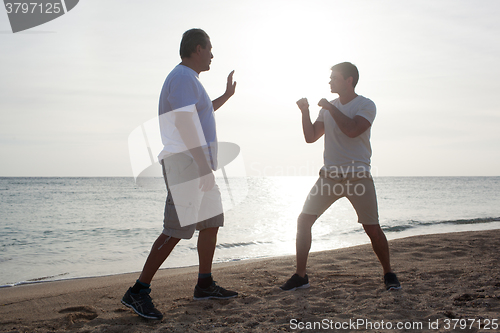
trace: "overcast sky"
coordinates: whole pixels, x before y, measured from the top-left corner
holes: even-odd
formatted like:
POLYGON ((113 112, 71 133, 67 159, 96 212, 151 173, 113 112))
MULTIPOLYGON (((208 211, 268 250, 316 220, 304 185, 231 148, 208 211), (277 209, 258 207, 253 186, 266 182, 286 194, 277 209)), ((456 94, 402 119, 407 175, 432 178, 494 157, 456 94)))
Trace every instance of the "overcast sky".
POLYGON ((211 37, 214 57, 210 71, 199 76, 213 100, 224 92, 226 76, 234 69, 238 88, 235 96, 216 112, 219 140, 233 142, 240 146, 248 175, 316 175, 322 162, 323 140, 308 145, 303 140, 300 112, 294 102, 303 97, 309 98, 313 122, 320 108, 315 106, 321 98, 336 99, 329 89, 330 66, 348 60, 359 66, 360 76, 357 93, 373 100, 377 106, 377 116, 372 128, 372 172, 378 176, 498 176, 500 168, 500 101, 498 97, 500 70, 500 1, 337 1, 333 0, 281 1, 182 1, 82 0, 74 9, 58 19, 21 33, 12 34, 5 9, 0 7, 0 176, 132 176, 127 137, 134 129, 157 115, 158 97, 165 77, 180 61, 178 51, 182 33, 193 27, 203 28, 211 37))

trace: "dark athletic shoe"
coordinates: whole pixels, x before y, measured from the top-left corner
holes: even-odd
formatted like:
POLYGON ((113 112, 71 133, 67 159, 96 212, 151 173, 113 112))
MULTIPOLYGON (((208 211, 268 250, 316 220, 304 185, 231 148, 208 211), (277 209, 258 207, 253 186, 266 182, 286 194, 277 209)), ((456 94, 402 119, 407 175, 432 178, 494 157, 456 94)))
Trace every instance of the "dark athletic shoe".
POLYGON ((299 276, 298 274, 294 274, 287 282, 280 287, 281 290, 288 291, 292 291, 297 289, 308 288, 310 287, 307 274, 306 274, 304 278, 299 276))
POLYGON ((238 293, 234 291, 227 290, 217 285, 213 282, 211 286, 205 289, 203 289, 196 285, 194 291, 194 300, 215 299, 227 299, 237 297, 238 293))
POLYGON ((131 291, 131 287, 127 292, 126 292, 121 301, 124 305, 132 309, 139 315, 144 318, 150 319, 161 320, 163 317, 162 313, 155 308, 151 298, 149 294, 152 289, 145 289, 141 290, 139 294, 133 294, 131 291))
POLYGON ((391 273, 386 273, 384 276, 384 281, 386 289, 386 290, 390 291, 391 290, 400 290, 401 288, 400 282, 399 281, 395 273, 389 272, 391 273))

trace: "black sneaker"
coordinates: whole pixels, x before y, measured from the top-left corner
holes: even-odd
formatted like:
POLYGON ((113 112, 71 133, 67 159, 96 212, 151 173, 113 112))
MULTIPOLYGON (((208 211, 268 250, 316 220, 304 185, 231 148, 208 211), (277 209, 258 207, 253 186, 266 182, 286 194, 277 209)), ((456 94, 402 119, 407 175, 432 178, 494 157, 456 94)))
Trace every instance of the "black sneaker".
POLYGON ((217 285, 214 280, 211 286, 205 289, 200 288, 197 284, 195 287, 194 294, 194 300, 213 299, 227 299, 237 297, 238 293, 234 291, 227 290, 217 285))
POLYGON ((292 291, 297 289, 308 288, 310 287, 307 274, 306 274, 304 278, 299 276, 298 274, 294 274, 287 282, 280 287, 281 290, 288 291, 292 291))
POLYGON ((155 308, 151 298, 149 294, 152 289, 142 289, 139 294, 133 294, 130 287, 123 297, 121 301, 124 305, 131 308, 139 315, 145 318, 150 319, 161 320, 163 317, 162 313, 155 308))
POLYGON ((401 288, 400 282, 399 281, 395 273, 389 272, 384 275, 384 281, 386 289, 386 290, 390 291, 391 290, 400 290, 401 288))

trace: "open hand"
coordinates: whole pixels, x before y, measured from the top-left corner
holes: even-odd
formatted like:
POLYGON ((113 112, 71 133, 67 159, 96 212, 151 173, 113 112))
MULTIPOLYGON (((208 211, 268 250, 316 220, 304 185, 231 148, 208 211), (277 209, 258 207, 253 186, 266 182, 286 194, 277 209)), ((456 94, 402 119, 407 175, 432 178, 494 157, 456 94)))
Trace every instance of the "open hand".
POLYGON ((232 97, 230 96, 234 95, 236 86, 236 82, 233 82, 233 75, 235 71, 231 71, 229 75, 228 74, 226 90, 225 95, 228 97, 232 97))

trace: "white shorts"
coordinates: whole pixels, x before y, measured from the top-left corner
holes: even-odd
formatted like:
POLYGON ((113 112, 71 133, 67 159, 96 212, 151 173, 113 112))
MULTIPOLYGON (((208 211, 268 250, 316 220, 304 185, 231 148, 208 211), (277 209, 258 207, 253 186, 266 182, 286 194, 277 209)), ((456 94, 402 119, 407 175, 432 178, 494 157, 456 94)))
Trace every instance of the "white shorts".
POLYGON ((168 192, 165 205, 164 220, 164 228, 163 233, 174 238, 189 239, 193 236, 195 230, 202 230, 207 228, 223 226, 224 222, 223 210, 220 190, 216 183, 210 191, 203 192, 199 188, 199 176, 198 167, 191 156, 183 153, 171 155, 162 160, 163 173, 168 192))
POLYGON ((374 225, 379 224, 378 208, 375 188, 372 176, 368 173, 361 173, 354 175, 337 175, 333 177, 329 176, 326 172, 320 170, 320 176, 308 195, 304 204, 302 211, 304 214, 320 216, 336 201, 340 198, 345 197, 351 202, 357 214, 359 223, 369 225, 374 225))

